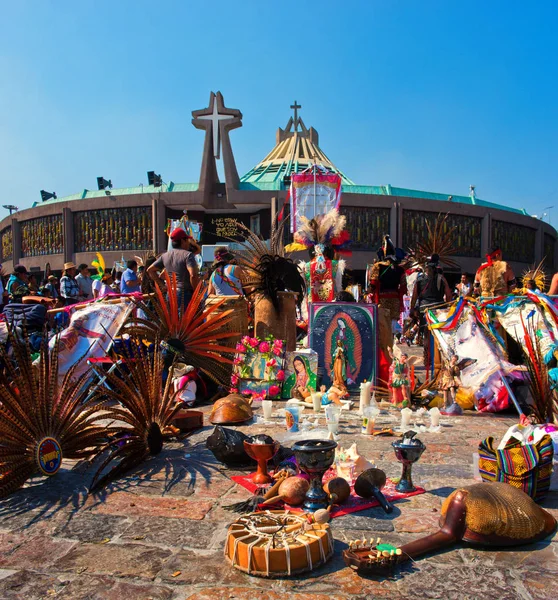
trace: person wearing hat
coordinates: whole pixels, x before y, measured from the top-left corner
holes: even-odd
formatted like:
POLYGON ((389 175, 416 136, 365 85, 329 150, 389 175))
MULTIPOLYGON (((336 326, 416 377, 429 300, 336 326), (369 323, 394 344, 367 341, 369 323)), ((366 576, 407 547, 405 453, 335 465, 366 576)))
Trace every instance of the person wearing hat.
POLYGON ((494 246, 489 254, 486 255, 486 262, 481 265, 477 271, 475 278, 475 293, 483 297, 494 297, 510 294, 515 285, 515 276, 511 268, 508 263, 502 260, 502 251, 498 246, 494 246))
POLYGON ((59 298, 59 294, 56 285, 58 281, 54 275, 49 275, 46 283, 43 288, 44 293, 51 298, 55 300, 59 298))
POLYGON ((243 295, 242 278, 243 274, 242 269, 234 264, 234 256, 229 252, 227 247, 222 246, 216 248, 214 252, 214 261, 212 265, 212 272, 209 283, 208 291, 209 295, 230 296, 243 295))
POLYGON ((89 269, 87 264, 80 264, 78 267, 78 273, 75 278, 80 290, 81 294, 87 299, 92 299, 93 297, 92 289, 93 279, 91 278, 89 269))
POLYGON ((7 286, 7 290, 9 297, 9 303, 21 303, 23 296, 27 296, 30 295, 30 291, 28 281, 28 273, 26 268, 22 265, 17 265, 14 267, 14 271, 10 276, 7 286))
POLYGON ((156 278, 163 269, 170 275, 176 274, 178 298, 185 309, 189 303, 193 293, 199 282, 199 276, 198 267, 195 258, 195 253, 200 250, 194 239, 186 233, 183 229, 177 228, 170 235, 172 249, 162 254, 146 271, 149 276, 156 278))
POLYGON ((64 273, 60 281, 60 294, 63 299, 66 306, 74 304, 85 298, 85 296, 81 291, 78 284, 75 279, 77 268, 73 262, 68 262, 64 264, 64 273))

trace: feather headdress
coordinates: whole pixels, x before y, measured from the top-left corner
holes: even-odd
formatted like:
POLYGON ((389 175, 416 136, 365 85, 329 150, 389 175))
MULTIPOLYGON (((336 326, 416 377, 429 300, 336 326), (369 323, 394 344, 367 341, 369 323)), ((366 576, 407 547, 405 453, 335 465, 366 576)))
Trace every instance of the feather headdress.
POLYGON ((456 252, 453 240, 455 236, 456 226, 450 226, 447 221, 449 213, 444 215, 440 213, 432 225, 426 218, 425 221, 426 233, 425 237, 419 240, 413 247, 408 250, 415 265, 422 265, 426 263, 430 257, 436 255, 440 262, 448 267, 455 268, 459 268, 459 264, 454 260, 449 257, 456 252))
POLYGON ((544 292, 546 288, 546 274, 543 268, 544 258, 536 267, 534 266, 524 271, 522 275, 522 283, 523 289, 520 291, 524 293, 526 292, 528 282, 534 282, 536 288, 542 292, 544 292))
POLYGON ((237 224, 244 241, 240 243, 240 249, 230 249, 231 254, 235 257, 237 265, 243 269, 245 277, 243 281, 244 287, 249 295, 256 293, 262 294, 271 300, 276 311, 279 311, 279 301, 277 292, 284 291, 297 292, 299 304, 306 290, 305 281, 295 263, 285 255, 286 248, 284 247, 283 234, 286 220, 277 226, 273 221, 269 245, 261 239, 242 223, 237 224))
POLYGON ((326 246, 331 246, 339 252, 346 252, 350 243, 349 234, 346 230, 346 216, 340 215, 337 209, 333 209, 325 214, 317 215, 311 219, 301 216, 301 227, 294 234, 294 242, 285 248, 287 252, 310 248, 318 244, 326 246))

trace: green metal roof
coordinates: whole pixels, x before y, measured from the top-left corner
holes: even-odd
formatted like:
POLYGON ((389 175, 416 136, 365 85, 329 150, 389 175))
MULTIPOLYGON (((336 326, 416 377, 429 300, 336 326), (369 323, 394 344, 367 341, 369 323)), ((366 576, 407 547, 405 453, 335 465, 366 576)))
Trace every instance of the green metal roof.
MULTIPOLYGON (((114 188, 107 191, 110 191, 109 196, 122 196, 140 194, 156 194, 166 192, 190 192, 197 191, 199 187, 199 183, 177 183, 171 182, 167 184, 165 182, 159 187, 148 185, 123 188, 114 188)), ((35 202, 32 207, 76 200, 81 200, 89 198, 107 197, 106 190, 89 190, 85 189, 80 193, 54 199, 51 199, 45 202, 35 202)))

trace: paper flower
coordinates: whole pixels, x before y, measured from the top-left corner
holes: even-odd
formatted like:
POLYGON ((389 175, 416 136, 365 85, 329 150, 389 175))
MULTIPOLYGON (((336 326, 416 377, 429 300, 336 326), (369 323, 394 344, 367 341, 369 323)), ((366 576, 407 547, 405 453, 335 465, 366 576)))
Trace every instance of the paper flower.
POLYGON ((273 342, 273 346, 279 348, 283 348, 283 340, 279 339, 277 339, 273 342))
POLYGON ((244 353, 246 352, 246 348, 244 344, 240 343, 237 343, 236 346, 236 352, 240 353, 244 353))
POLYGON ((270 346, 268 342, 264 341, 259 344, 259 351, 262 353, 268 353, 270 350, 270 346))
POLYGON ((269 367, 275 367, 277 365, 277 361, 276 360, 272 358, 266 362, 266 366, 269 367))
POLYGON ((284 381, 285 377, 285 373, 284 370, 279 370, 276 375, 277 382, 278 381, 284 381))
POLYGON ((234 373, 231 377, 231 383, 233 386, 237 386, 240 380, 238 376, 235 374, 234 373))
POLYGON ((259 340, 256 338, 250 338, 249 341, 249 345, 253 348, 254 348, 258 347, 259 343, 259 340))

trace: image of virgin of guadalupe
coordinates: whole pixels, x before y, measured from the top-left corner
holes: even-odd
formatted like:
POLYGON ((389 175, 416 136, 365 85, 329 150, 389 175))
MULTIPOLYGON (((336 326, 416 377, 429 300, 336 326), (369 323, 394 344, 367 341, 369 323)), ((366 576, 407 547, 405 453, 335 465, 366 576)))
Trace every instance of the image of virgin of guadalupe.
POLYGON ((331 343, 331 347, 335 349, 333 359, 337 353, 338 347, 342 348, 346 365, 345 382, 350 385, 356 380, 354 375, 357 371, 357 367, 354 354, 355 344, 354 333, 347 325, 346 321, 341 317, 337 317, 337 326, 333 332, 331 343))
POLYGON ((285 385, 289 396, 296 399, 303 400, 309 397, 312 390, 315 390, 316 386, 316 379, 315 374, 311 372, 307 360, 301 356, 295 356, 293 360, 293 372, 286 380, 285 385))

